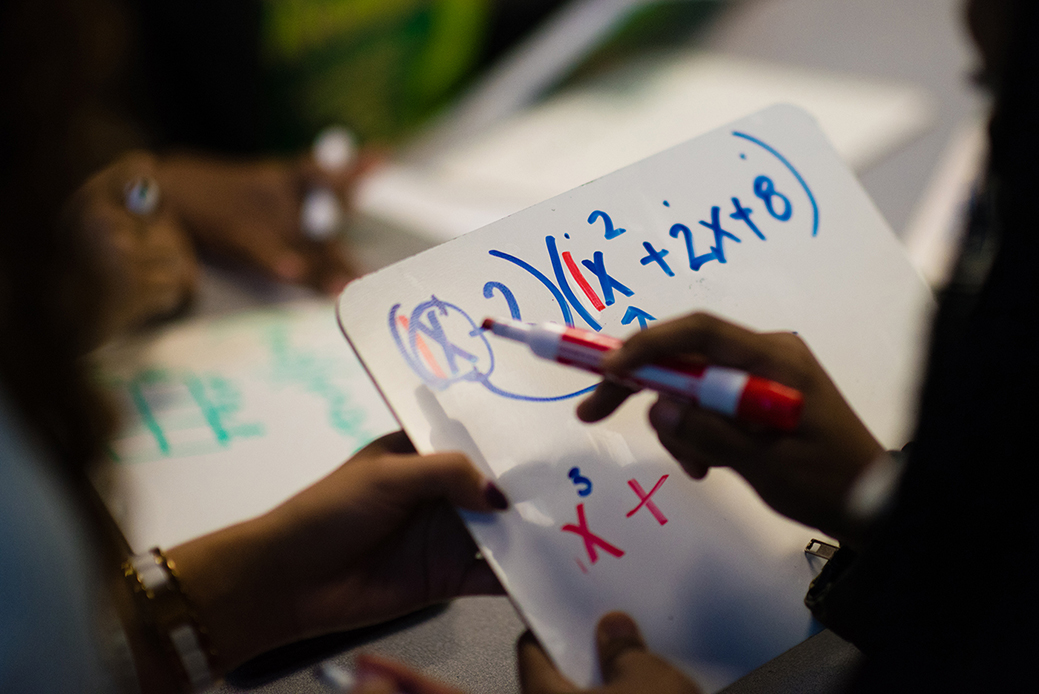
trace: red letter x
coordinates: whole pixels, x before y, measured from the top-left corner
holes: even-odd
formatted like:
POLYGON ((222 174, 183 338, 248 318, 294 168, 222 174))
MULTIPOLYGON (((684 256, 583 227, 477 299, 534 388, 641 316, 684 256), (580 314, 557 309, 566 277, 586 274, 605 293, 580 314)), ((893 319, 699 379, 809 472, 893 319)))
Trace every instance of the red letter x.
POLYGON ((664 474, 658 481, 651 491, 647 494, 638 482, 634 479, 629 480, 628 484, 640 498, 640 502, 636 507, 626 514, 626 517, 630 517, 636 513, 641 507, 646 506, 661 526, 665 524, 669 521, 663 514, 650 497, 658 490, 669 475, 664 474))
POLYGON ((567 524, 561 527, 564 532, 571 532, 580 535, 584 542, 591 563, 596 563, 598 557, 595 545, 599 545, 603 550, 616 557, 620 557, 624 555, 623 551, 607 542, 591 532, 588 528, 584 510, 584 504, 580 503, 576 508, 579 525, 567 524))

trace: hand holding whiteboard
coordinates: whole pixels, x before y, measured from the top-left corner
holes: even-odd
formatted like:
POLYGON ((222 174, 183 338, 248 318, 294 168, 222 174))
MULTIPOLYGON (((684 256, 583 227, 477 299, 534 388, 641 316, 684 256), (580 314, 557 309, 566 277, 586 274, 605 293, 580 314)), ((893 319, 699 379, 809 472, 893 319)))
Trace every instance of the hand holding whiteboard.
POLYGON ((349 340, 419 451, 461 449, 494 478, 513 502, 513 510, 496 519, 467 515, 469 527, 525 619, 566 674, 583 685, 597 679, 592 636, 597 618, 609 610, 626 610, 641 624, 650 647, 688 669, 709 690, 719 688, 806 637, 815 628, 801 598, 816 569, 801 552, 812 532, 770 512, 741 480, 720 470, 701 484, 689 480, 657 443, 638 406, 630 405, 605 422, 589 426, 576 421, 573 399, 594 387, 595 378, 532 357, 524 345, 490 343, 477 324, 486 315, 506 315, 528 322, 552 321, 622 335, 657 320, 704 308, 760 330, 796 330, 806 340, 873 433, 888 446, 902 442, 918 360, 921 317, 931 296, 870 201, 806 113, 780 105, 676 147, 353 283, 339 299, 339 318, 349 340))

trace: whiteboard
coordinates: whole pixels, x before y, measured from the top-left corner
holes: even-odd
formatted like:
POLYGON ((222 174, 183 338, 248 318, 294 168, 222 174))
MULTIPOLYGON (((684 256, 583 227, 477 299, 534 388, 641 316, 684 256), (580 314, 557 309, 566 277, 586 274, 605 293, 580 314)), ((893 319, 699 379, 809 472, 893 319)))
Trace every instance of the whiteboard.
POLYGON ((338 300, 338 314, 344 333, 419 451, 461 449, 503 488, 513 507, 502 516, 465 515, 470 529, 522 615, 563 671, 582 686, 598 681, 593 633, 598 617, 612 609, 626 610, 641 624, 650 647, 684 668, 712 692, 806 638, 816 627, 802 601, 808 583, 820 568, 802 550, 816 532, 775 515, 734 472, 714 469, 703 483, 690 480, 659 445, 644 416, 651 396, 641 394, 605 422, 586 426, 573 415, 577 399, 597 382, 593 376, 534 358, 525 346, 487 336, 476 329, 485 316, 511 316, 529 322, 556 321, 624 337, 648 323, 706 309, 759 330, 794 330, 804 338, 873 432, 888 446, 901 445, 912 416, 923 330, 933 298, 881 216, 808 114, 792 106, 775 106, 563 194, 350 284, 338 300))

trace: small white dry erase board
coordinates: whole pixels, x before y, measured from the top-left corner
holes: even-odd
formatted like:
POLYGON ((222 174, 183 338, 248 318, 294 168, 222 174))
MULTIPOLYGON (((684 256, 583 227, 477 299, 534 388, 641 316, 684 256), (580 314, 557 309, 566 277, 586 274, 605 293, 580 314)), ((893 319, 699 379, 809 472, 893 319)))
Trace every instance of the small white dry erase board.
POLYGON ((486 335, 477 328, 486 316, 565 323, 622 337, 644 326, 698 310, 710 311, 758 330, 795 330, 806 340, 854 407, 883 443, 900 446, 911 422, 923 330, 933 299, 884 220, 808 114, 789 106, 771 107, 352 283, 339 298, 338 313, 344 333, 419 451, 462 450, 504 489, 513 506, 501 516, 465 515, 468 526, 522 615, 563 671, 581 686, 598 681, 594 625, 609 610, 625 610, 639 622, 651 648, 678 664, 712 692, 798 643, 817 629, 802 599, 820 564, 802 551, 816 533, 770 511, 741 479, 727 470, 713 470, 702 483, 689 479, 658 443, 645 418, 651 395, 636 396, 605 422, 588 426, 576 420, 574 405, 597 382, 593 376, 536 358, 526 346, 486 335))

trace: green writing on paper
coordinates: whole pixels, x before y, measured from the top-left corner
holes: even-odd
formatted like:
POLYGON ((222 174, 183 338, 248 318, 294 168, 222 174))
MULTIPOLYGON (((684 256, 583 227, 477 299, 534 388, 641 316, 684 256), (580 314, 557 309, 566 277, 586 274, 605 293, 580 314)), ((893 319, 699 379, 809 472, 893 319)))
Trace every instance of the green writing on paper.
POLYGON ((116 443, 134 439, 133 462, 139 462, 160 458, 189 456, 216 452, 230 446, 235 440, 263 436, 266 430, 262 422, 241 419, 242 400, 240 388, 230 379, 217 374, 199 374, 191 371, 155 368, 143 370, 126 382, 109 384, 117 394, 128 401, 129 407, 123 407, 124 413, 132 413, 133 421, 123 430, 116 443))
POLYGON ((343 441, 346 453, 374 438, 371 427, 380 425, 370 417, 372 395, 363 371, 340 338, 330 311, 278 309, 250 313, 175 330, 127 358, 113 360, 101 380, 119 401, 124 426, 110 448, 111 459, 125 464, 177 459, 240 450, 245 455, 263 439, 277 451, 304 437, 312 438, 320 432, 343 441))
POLYGON ((338 386, 335 379, 341 368, 341 359, 328 358, 293 346, 288 325, 278 324, 268 328, 265 337, 271 353, 273 380, 279 384, 298 386, 326 402, 328 424, 340 433, 360 439, 368 436, 363 427, 366 419, 365 410, 353 404, 350 393, 338 386))

